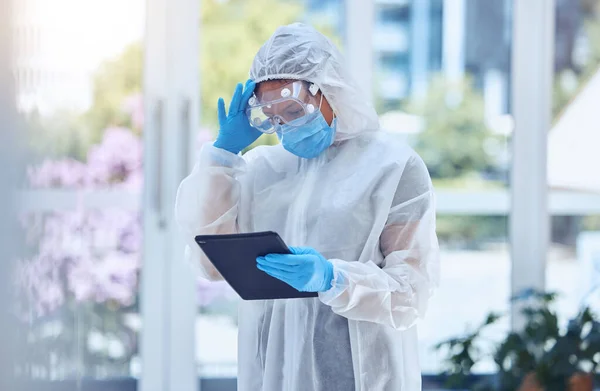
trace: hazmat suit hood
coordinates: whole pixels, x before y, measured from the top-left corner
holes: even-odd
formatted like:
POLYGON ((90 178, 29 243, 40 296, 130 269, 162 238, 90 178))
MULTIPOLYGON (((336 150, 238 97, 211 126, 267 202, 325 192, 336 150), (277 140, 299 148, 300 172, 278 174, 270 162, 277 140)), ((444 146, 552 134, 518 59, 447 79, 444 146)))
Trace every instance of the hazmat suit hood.
POLYGON ((349 139, 366 132, 379 131, 379 123, 377 114, 372 104, 350 75, 344 58, 339 50, 329 39, 309 25, 295 23, 290 25, 279 27, 259 50, 254 59, 250 71, 250 78, 257 83, 268 80, 285 79, 303 80, 316 84, 323 93, 336 115, 338 123, 336 137, 337 141, 349 139))

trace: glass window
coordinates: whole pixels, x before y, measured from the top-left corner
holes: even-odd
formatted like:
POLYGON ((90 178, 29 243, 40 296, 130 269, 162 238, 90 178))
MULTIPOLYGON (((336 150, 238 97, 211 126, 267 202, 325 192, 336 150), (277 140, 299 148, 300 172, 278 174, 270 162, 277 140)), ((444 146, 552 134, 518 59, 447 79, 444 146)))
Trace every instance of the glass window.
POLYGON ((26 238, 26 250, 18 262, 18 288, 22 293, 18 308, 27 348, 17 365, 20 375, 31 378, 48 380, 139 376, 140 372, 138 337, 141 325, 138 288, 140 275, 142 237, 140 203, 142 184, 142 129, 141 74, 144 1, 90 1, 64 0, 46 1, 24 0, 14 3, 19 15, 19 24, 29 37, 19 45, 27 45, 26 50, 16 47, 20 54, 16 72, 27 77, 17 79, 19 110, 27 126, 27 141, 31 155, 26 182, 22 185, 27 199, 21 219, 26 238))
POLYGON ((600 308, 598 305, 600 297, 600 215, 590 215, 564 216, 555 216, 552 220, 552 232, 547 265, 547 290, 558 293, 557 308, 559 315, 563 321, 575 315, 580 308, 585 305, 591 305, 597 312, 600 308))
POLYGON ((17 265, 21 292, 18 313, 23 324, 20 337, 25 341, 26 350, 17 362, 18 375, 30 378, 48 380, 74 379, 83 377, 100 378, 139 375, 139 365, 137 337, 141 324, 138 307, 137 290, 141 260, 141 228, 139 214, 135 211, 114 208, 92 209, 80 208, 76 210, 59 210, 25 214, 22 219, 27 238, 27 254, 17 265))
POLYGON ((586 203, 585 198, 600 193, 600 182, 596 168, 600 163, 597 150, 600 140, 598 125, 598 103, 600 99, 600 0, 576 2, 558 1, 556 5, 555 48, 552 127, 548 136, 548 178, 550 191, 564 195, 569 200, 568 204, 580 206, 578 213, 569 213, 558 211, 552 219, 551 240, 548 257, 547 279, 548 289, 559 293, 558 310, 563 317, 574 315, 581 305, 589 303, 600 303, 600 215, 598 198, 586 203))
MULTIPOLYGON (((477 1, 453 1, 429 0, 383 4, 376 2, 375 31, 403 31, 406 35, 407 47, 391 46, 389 36, 375 34, 375 96, 383 130, 397 134, 411 144, 424 159, 439 195, 438 234, 442 250, 441 261, 442 266, 441 287, 432 300, 425 320, 419 328, 421 362, 424 373, 438 373, 442 368, 442 356, 432 348, 446 338, 456 336, 479 325, 489 312, 507 313, 509 309, 510 285, 510 259, 508 246, 506 210, 491 204, 494 215, 480 215, 477 203, 466 201, 460 196, 472 196, 482 204, 492 203, 498 194, 507 196, 509 160, 508 136, 512 130, 509 116, 511 0, 483 4, 477 1), (452 14, 451 24, 445 26, 443 17, 452 14)), ((491 363, 480 363, 474 370, 481 372, 492 370, 491 363)), ((509 326, 507 319, 497 326, 498 335, 505 333, 509 326)))

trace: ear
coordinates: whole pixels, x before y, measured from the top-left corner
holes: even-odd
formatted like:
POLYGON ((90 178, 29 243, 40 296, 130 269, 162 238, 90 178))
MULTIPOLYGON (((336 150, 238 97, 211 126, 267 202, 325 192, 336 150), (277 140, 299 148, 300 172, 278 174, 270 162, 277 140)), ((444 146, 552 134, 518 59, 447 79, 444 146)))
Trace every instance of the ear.
POLYGON ((321 112, 327 123, 331 126, 332 123, 334 118, 334 113, 326 97, 321 93, 322 97, 321 112))

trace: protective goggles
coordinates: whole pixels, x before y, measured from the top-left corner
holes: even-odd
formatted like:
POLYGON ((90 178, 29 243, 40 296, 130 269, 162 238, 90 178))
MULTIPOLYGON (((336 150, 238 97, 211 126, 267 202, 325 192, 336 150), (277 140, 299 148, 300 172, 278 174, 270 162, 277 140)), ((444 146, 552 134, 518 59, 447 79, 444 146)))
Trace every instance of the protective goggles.
POLYGON ((294 130, 306 124, 315 118, 320 108, 322 97, 320 99, 316 96, 319 90, 317 86, 304 81, 293 81, 276 89, 262 92, 254 95, 250 98, 246 112, 250 125, 255 128, 264 133, 286 133, 294 130))

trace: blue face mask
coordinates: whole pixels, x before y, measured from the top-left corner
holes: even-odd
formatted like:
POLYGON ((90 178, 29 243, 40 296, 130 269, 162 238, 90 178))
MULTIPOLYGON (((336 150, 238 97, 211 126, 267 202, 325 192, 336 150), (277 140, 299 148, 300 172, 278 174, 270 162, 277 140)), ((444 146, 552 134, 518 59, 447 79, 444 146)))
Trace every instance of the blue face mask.
POLYGON ((336 131, 337 118, 333 119, 331 126, 327 123, 321 112, 318 112, 315 118, 308 123, 300 127, 294 128, 287 124, 282 125, 282 132, 278 133, 284 149, 297 156, 308 159, 314 158, 318 156, 330 146, 331 146, 334 140, 336 131))

